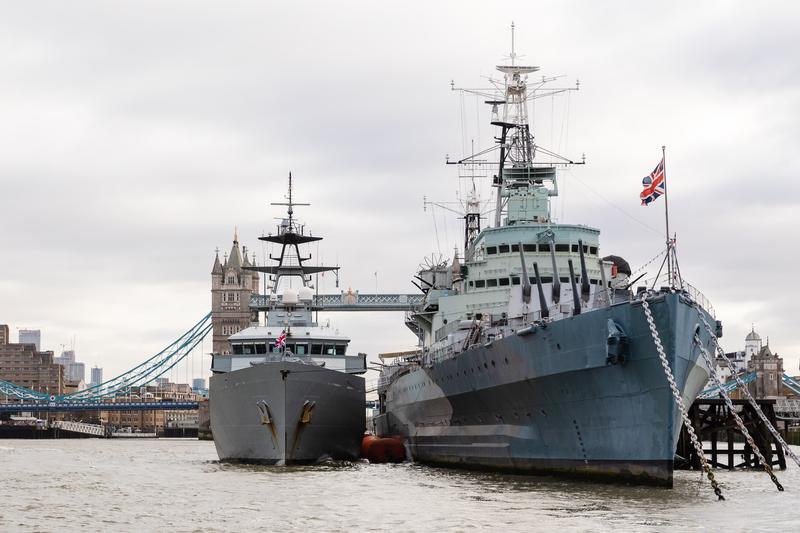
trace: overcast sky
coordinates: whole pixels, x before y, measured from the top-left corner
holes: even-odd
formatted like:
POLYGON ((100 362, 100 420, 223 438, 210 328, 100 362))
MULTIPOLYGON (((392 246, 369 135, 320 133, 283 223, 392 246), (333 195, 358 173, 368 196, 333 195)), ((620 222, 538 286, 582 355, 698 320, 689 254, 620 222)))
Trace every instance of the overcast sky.
MULTIPOLYGON (((532 112, 538 142, 578 160, 585 153, 587 164, 564 173, 554 213, 560 221, 601 228, 601 252, 622 255, 637 269, 662 248, 663 205, 639 206, 640 179, 652 170, 666 144, 672 228, 676 232, 683 276, 707 295, 725 325, 725 350, 741 349, 751 322, 796 375, 800 348, 796 235, 800 221, 800 125, 800 8, 795 2, 271 2, 3 2, 0 18, 0 323, 42 329, 43 348, 56 350, 75 339, 78 359, 105 367, 107 378, 151 356, 196 322, 210 307, 210 274, 216 246, 227 252, 236 225, 242 242, 261 255, 266 251, 255 237, 270 230, 280 212, 267 204, 283 199, 289 169, 296 178, 296 197, 313 205, 297 210, 312 232, 326 238, 312 254, 342 267, 341 288, 387 292, 415 292, 410 280, 424 256, 434 252, 450 257, 462 231, 455 217, 439 209, 423 210, 423 198, 451 202, 459 185, 454 169, 444 165, 445 155, 460 156, 473 138, 477 149, 492 144, 485 110, 449 86, 479 87, 510 51, 509 25, 513 19, 521 62, 540 66, 544 75, 561 75, 565 85, 580 79, 580 91, 538 101, 532 112)), ((357 350, 373 354, 407 348, 414 340, 399 313, 329 315, 357 350)), ((182 381, 210 363, 207 355, 172 376, 182 381)), ((338 290, 326 278, 323 291, 338 290)))

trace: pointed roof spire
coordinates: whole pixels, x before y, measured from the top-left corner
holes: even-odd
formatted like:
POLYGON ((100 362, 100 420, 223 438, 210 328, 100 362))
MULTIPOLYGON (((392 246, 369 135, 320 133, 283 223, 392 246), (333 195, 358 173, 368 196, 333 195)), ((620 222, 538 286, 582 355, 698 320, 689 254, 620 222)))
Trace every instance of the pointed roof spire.
POLYGON ((215 250, 215 257, 214 264, 212 270, 212 274, 222 274, 223 272, 219 257, 219 250, 218 246, 215 250))
POLYGON ((231 250, 229 256, 229 260, 225 267, 236 268, 240 268, 242 265, 242 258, 238 240, 238 231, 235 226, 234 234, 234 238, 231 250))

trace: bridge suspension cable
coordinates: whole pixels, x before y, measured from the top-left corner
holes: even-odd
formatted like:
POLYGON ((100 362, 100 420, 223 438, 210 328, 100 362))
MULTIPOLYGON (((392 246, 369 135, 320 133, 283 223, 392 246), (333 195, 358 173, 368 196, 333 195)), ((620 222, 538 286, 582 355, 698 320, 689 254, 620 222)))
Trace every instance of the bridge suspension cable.
POLYGON ((111 379, 83 390, 63 395, 57 395, 52 401, 50 394, 33 390, 19 386, 9 382, 0 380, 0 393, 8 397, 15 397, 21 400, 68 402, 90 402, 122 396, 130 393, 131 389, 149 384, 169 371, 188 356, 192 351, 212 329, 211 313, 207 313, 203 318, 177 339, 165 348, 135 367, 111 379))

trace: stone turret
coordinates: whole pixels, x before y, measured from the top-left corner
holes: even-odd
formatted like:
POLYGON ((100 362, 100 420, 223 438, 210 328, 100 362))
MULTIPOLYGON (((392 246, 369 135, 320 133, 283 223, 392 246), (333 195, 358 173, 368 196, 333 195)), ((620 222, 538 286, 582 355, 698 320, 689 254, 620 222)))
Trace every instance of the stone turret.
POLYGON ((232 246, 224 261, 220 262, 218 249, 215 256, 211 274, 212 280, 212 313, 213 335, 212 352, 217 353, 230 353, 230 345, 227 340, 229 336, 258 322, 258 313, 250 310, 249 305, 250 295, 258 289, 259 281, 259 273, 246 270, 243 267, 252 265, 246 256, 246 248, 241 251, 238 240, 238 231, 235 230, 232 246))
MULTIPOLYGON (((768 343, 760 349, 758 353, 749 358, 747 365, 748 372, 755 372, 756 376, 754 380, 748 384, 751 394, 757 398, 776 398, 783 395, 782 378, 784 372, 783 365, 783 360, 777 353, 773 354, 768 343)), ((757 342, 761 342, 759 337, 757 342)))

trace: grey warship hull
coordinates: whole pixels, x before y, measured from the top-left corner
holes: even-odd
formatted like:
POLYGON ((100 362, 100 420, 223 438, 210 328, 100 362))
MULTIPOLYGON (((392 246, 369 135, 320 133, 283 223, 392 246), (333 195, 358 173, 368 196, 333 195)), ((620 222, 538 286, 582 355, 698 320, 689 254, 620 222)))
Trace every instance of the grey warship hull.
MULTIPOLYGON (((680 414, 671 393, 640 302, 626 302, 545 324, 466 350, 453 357, 407 368, 387 381, 380 390, 386 410, 376 421, 379 434, 401 436, 408 444, 415 461, 468 468, 487 468, 523 472, 543 472, 672 486, 673 459, 681 426, 680 414), (626 361, 613 363, 608 359, 608 320, 624 326, 630 345, 626 361)), ((708 380, 708 371, 692 338, 696 331, 707 346, 711 337, 699 327, 698 310, 681 294, 667 293, 652 299, 651 310, 684 403, 688 407, 708 380)))
POLYGON ((365 430, 364 379, 358 376, 303 363, 282 360, 257 364, 245 368, 212 376, 210 380, 210 414, 213 437, 220 461, 274 464, 296 464, 311 463, 326 459, 353 460, 358 458, 362 438, 365 430))

